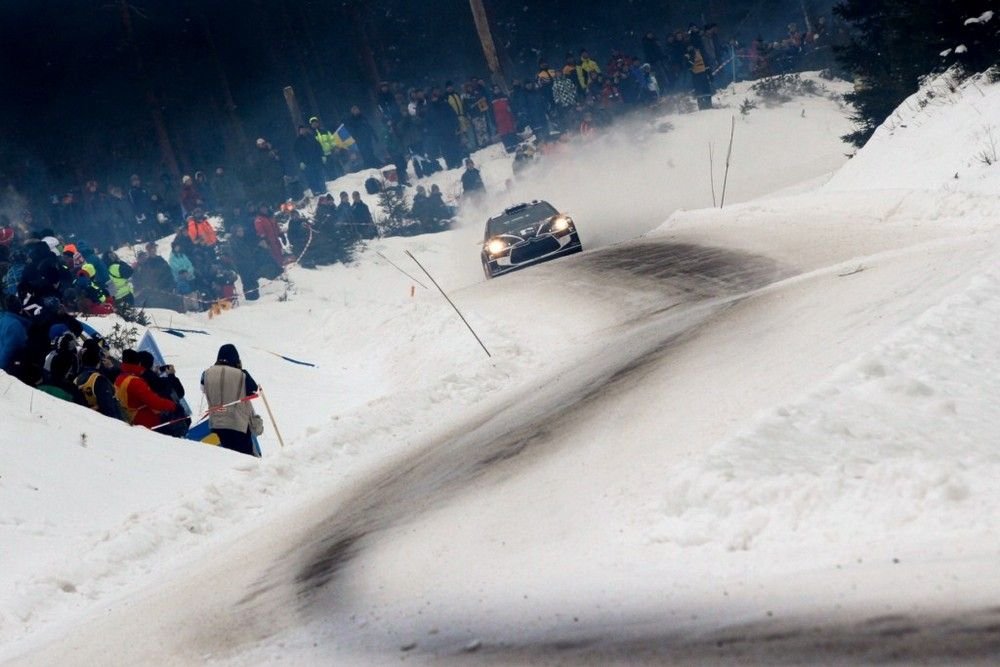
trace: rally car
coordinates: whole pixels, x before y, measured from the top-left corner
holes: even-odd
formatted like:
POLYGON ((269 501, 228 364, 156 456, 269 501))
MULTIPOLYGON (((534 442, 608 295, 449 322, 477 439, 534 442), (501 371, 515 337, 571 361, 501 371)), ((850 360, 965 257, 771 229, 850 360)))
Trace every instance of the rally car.
POLYGON ((533 201, 506 208, 501 215, 489 219, 486 224, 485 235, 481 256, 484 272, 488 279, 541 262, 582 251, 582 245, 574 221, 545 201, 533 201))

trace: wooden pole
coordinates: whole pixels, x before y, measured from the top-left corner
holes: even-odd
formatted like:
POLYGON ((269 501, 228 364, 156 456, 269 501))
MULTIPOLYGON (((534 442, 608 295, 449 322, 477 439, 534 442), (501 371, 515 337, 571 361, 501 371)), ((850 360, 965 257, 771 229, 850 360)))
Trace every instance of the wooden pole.
POLYGON ((302 112, 296 97, 295 92, 292 86, 286 86, 283 90, 284 97, 290 113, 292 123, 296 131, 299 126, 304 124, 302 112))
POLYGON ((734 115, 732 118, 731 135, 726 160, 724 181, 721 196, 720 209, 724 207, 725 200, 732 154, 736 120, 734 115))
POLYGON ((714 182, 714 150, 713 145, 710 141, 709 146, 709 154, 710 176, 711 188, 713 203, 713 208, 717 206, 717 200, 714 182))
POLYGON ((265 394, 261 388, 258 388, 258 393, 261 397, 263 401, 279 442, 280 447, 283 448, 284 444, 283 440, 275 420, 270 406, 265 394))
POLYGON ((474 20, 488 66, 492 74, 493 81, 506 93, 509 89, 499 59, 495 42, 493 38, 489 20, 482 0, 470 0, 474 20))

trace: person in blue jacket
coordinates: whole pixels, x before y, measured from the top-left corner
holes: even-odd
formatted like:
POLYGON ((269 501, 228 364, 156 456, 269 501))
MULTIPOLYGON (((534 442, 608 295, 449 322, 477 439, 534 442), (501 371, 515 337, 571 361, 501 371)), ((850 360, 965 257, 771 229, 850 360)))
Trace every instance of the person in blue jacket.
POLYGON ((4 300, 4 310, 0 311, 0 369, 11 375, 18 376, 18 363, 27 347, 30 322, 28 318, 17 312, 17 298, 7 296, 4 300))

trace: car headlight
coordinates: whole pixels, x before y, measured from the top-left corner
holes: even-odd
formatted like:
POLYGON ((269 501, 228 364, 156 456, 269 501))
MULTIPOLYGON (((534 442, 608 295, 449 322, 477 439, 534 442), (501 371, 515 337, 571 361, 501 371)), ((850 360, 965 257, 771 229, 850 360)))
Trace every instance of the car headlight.
POLYGON ((496 238, 489 241, 486 246, 487 251, 490 255, 495 256, 501 254, 509 247, 507 242, 498 238, 496 238))
POLYGON ((571 226, 573 221, 570 217, 563 215, 558 215, 553 220, 550 227, 551 231, 556 232, 566 231, 571 226))

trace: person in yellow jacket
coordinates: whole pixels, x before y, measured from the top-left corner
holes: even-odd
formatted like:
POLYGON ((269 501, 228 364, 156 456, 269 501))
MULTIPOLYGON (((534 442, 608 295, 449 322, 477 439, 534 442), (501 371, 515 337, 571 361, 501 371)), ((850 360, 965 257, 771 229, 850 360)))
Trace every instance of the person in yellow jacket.
POLYGON ((323 153, 324 170, 328 179, 332 180, 341 177, 343 173, 339 154, 334 151, 342 150, 338 144, 335 133, 325 128, 320 118, 314 116, 309 119, 309 124, 322 149, 323 153))
POLYGON ((446 82, 446 100, 449 106, 456 115, 458 122, 458 128, 457 133, 463 142, 467 150, 472 150, 476 147, 475 132, 471 121, 466 109, 462 95, 455 89, 452 81, 446 82))
POLYGON ((692 45, 686 49, 686 60, 691 69, 692 77, 692 82, 699 109, 703 110, 712 108, 712 95, 711 74, 699 49, 692 45))
POLYGON ((586 49, 582 49, 580 53, 580 61, 576 73, 582 89, 586 91, 590 89, 601 73, 601 69, 597 63, 591 57, 586 49))
POLYGON ((108 268, 109 279, 107 283, 107 290, 117 303, 134 304, 134 291, 131 279, 133 272, 132 267, 118 258, 114 253, 109 253, 103 258, 108 268))

